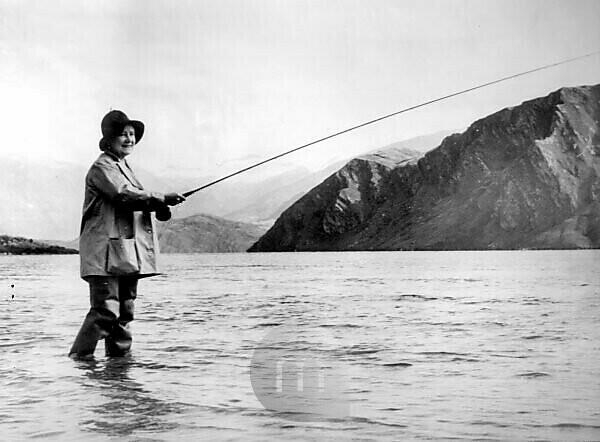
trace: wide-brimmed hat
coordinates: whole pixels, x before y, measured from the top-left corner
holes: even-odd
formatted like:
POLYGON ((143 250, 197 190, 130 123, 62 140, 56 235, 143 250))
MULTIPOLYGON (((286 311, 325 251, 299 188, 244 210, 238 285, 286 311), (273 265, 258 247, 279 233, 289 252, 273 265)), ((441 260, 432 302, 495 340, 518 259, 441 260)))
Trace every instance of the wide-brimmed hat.
POLYGON ((105 143, 118 136, 122 133, 124 127, 130 125, 135 129, 136 145, 142 139, 145 126, 141 121, 135 120, 130 120, 124 112, 117 110, 112 110, 106 114, 102 120, 101 125, 101 129, 103 137, 100 141, 100 145, 105 143))

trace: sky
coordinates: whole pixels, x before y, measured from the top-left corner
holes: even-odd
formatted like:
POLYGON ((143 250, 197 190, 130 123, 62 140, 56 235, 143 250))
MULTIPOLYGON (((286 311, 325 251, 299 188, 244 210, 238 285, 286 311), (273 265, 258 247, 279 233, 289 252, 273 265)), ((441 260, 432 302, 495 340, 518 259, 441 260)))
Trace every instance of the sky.
MULTIPOLYGON (((488 81, 600 49, 600 1, 568 0, 448 0, 444 1, 362 0, 140 0, 66 1, 0 0, 0 128, 2 132, 0 155, 36 162, 60 161, 88 165, 97 157, 101 118, 111 109, 118 109, 146 123, 146 132, 132 157, 140 166, 162 175, 216 177, 329 134, 400 109, 488 81)), ((564 87, 600 83, 600 55, 486 88, 395 117, 311 147, 254 171, 254 179, 295 166, 316 170, 336 160, 347 158, 402 140, 443 130, 463 130, 473 121, 498 110, 564 87)))

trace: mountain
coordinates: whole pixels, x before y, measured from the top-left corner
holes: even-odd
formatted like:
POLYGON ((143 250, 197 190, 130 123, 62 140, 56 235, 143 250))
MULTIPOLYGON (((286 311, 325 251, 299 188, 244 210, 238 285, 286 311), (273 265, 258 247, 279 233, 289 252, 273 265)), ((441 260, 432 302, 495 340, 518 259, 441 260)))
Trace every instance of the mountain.
POLYGON ((75 249, 62 247, 55 245, 46 244, 46 243, 27 238, 19 237, 14 237, 6 235, 0 235, 0 254, 16 254, 20 255, 27 254, 76 254, 79 252, 75 249))
POLYGON ((192 253, 243 252, 267 230, 253 224, 237 222, 207 215, 196 215, 180 219, 173 219, 164 223, 159 223, 158 234, 161 253, 192 253))
MULTIPOLYGON (((279 177, 264 183, 262 189, 253 189, 256 196, 261 195, 260 199, 255 197, 248 205, 242 205, 239 209, 223 214, 226 218, 238 220, 242 220, 271 225, 285 209, 293 204, 307 192, 343 166, 346 161, 338 161, 316 172, 300 174, 295 179, 279 177)), ((430 150, 439 144, 444 137, 451 133, 448 131, 440 131, 435 133, 417 137, 407 140, 400 141, 385 147, 385 151, 392 151, 408 149, 421 153, 430 150)))
POLYGON ((415 151, 422 154, 432 150, 438 146, 444 138, 452 134, 454 131, 442 130, 434 133, 415 137, 390 144, 366 153, 371 154, 383 152, 390 154, 395 151, 401 151, 407 149, 411 151, 415 151))
POLYGON ((600 85, 560 89, 544 97, 527 101, 516 107, 504 109, 473 123, 465 132, 446 137, 439 147, 423 155, 404 149, 390 149, 354 159, 304 196, 282 214, 270 230, 251 247, 251 251, 331 250, 401 250, 557 248, 587 248, 600 247, 600 85))

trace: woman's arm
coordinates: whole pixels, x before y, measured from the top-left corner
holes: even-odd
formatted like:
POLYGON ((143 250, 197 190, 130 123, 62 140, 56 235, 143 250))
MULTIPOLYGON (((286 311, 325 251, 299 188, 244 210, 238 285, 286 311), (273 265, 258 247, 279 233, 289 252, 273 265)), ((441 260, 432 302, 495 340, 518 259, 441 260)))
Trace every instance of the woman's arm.
POLYGON ((174 203, 178 198, 172 196, 177 194, 165 194, 154 192, 150 192, 136 187, 131 184, 116 165, 102 162, 97 162, 92 167, 87 175, 88 184, 109 200, 118 205, 123 206, 133 211, 156 211, 174 203))

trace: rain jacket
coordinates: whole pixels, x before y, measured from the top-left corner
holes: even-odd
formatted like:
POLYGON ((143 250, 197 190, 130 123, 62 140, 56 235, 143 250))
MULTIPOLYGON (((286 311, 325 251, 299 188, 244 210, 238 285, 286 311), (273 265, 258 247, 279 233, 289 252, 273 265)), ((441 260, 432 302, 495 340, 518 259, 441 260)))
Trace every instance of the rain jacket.
POLYGON ((150 213, 163 205, 164 198, 161 194, 145 191, 125 160, 119 159, 108 152, 103 152, 93 164, 87 174, 85 182, 85 194, 79 246, 81 277, 126 275, 144 277, 159 274, 156 259, 159 252, 159 248, 154 221, 150 213))

